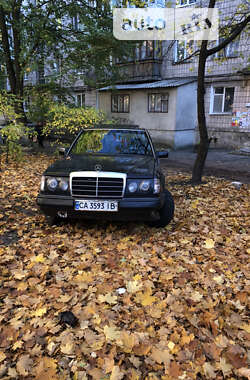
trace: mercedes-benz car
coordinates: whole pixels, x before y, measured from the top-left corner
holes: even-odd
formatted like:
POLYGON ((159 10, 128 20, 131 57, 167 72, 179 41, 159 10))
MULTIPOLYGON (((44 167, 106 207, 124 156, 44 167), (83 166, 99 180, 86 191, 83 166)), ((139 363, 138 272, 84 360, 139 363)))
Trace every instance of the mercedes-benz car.
POLYGON ((172 220, 174 213, 174 202, 171 194, 165 187, 165 178, 160 168, 160 158, 167 157, 169 152, 156 152, 148 131, 144 129, 113 126, 98 126, 84 129, 80 132, 68 149, 61 147, 60 152, 64 157, 49 166, 42 176, 40 190, 37 200, 38 205, 47 218, 50 224, 54 224, 58 220, 68 218, 82 218, 124 221, 136 221, 147 222, 156 227, 164 227, 172 220))

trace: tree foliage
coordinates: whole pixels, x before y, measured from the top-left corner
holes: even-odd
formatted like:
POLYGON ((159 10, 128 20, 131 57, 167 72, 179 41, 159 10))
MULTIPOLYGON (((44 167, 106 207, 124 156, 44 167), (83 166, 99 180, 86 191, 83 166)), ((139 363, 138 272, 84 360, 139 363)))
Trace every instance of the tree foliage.
POLYGON ((6 161, 8 162, 9 156, 15 159, 20 159, 22 154, 22 150, 19 141, 20 139, 27 131, 20 119, 20 115, 15 111, 15 107, 17 103, 16 95, 8 94, 5 90, 0 93, 0 114, 4 117, 5 124, 0 130, 0 135, 5 144, 1 149, 6 151, 6 161))
POLYGON ((47 114, 47 121, 43 129, 43 133, 46 135, 50 135, 52 134, 57 137, 59 141, 66 138, 67 139, 73 136, 76 136, 82 128, 93 127, 99 124, 110 124, 114 121, 108 119, 104 112, 96 110, 95 108, 89 107, 71 107, 65 104, 53 103, 50 107, 47 114))
POLYGON ((24 75, 36 70, 42 78, 45 69, 51 66, 51 73, 50 78, 55 80, 63 86, 68 82, 76 79, 76 72, 81 71, 90 82, 103 82, 108 78, 113 77, 115 68, 110 61, 110 56, 117 57, 128 53, 128 44, 120 42, 113 37, 112 28, 112 14, 109 1, 99 1, 93 6, 86 0, 71 2, 64 0, 51 1, 51 0, 35 2, 31 0, 0 0, 0 13, 1 53, 12 93, 20 97, 23 97, 23 81, 24 75), (56 64, 56 71, 52 69, 56 64))

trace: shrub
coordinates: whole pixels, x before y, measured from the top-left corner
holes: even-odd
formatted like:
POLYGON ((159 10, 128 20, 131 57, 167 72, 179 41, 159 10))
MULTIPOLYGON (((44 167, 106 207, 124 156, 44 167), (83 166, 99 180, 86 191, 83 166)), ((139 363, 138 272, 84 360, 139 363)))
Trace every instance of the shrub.
POLYGON ((108 120, 105 114, 101 111, 96 110, 95 108, 85 107, 70 107, 64 104, 52 104, 47 115, 48 117, 46 124, 43 129, 43 133, 48 136, 48 135, 56 137, 59 141, 63 140, 67 140, 71 139, 78 134, 81 129, 89 127, 93 127, 99 124, 111 124, 115 122, 111 120, 108 120))

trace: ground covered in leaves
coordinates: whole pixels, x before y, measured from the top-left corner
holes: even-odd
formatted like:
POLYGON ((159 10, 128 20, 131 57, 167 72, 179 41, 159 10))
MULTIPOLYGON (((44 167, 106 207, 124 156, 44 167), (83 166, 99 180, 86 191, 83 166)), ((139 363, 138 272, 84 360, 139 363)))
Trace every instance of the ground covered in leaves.
POLYGON ((76 222, 54 227, 46 225, 44 218, 37 209, 35 202, 41 174, 49 162, 45 156, 27 158, 19 165, 11 164, 0 173, 0 379, 35 379, 39 380, 72 379, 108 379, 112 380, 129 379, 133 380, 148 379, 250 379, 249 358, 250 327, 247 312, 249 284, 248 270, 249 244, 249 190, 245 184, 238 190, 227 181, 206 177, 207 184, 195 187, 180 183, 188 178, 183 174, 169 173, 170 189, 174 196, 176 207, 175 219, 167 228, 156 229, 140 224, 131 223, 121 224, 76 222), (60 312, 71 311, 80 322, 73 328, 60 320, 60 312))

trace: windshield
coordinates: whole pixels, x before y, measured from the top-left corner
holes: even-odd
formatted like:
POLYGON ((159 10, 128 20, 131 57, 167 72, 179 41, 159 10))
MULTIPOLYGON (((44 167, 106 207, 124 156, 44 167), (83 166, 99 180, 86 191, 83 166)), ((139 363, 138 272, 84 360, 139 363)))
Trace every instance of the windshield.
POLYGON ((69 154, 101 154, 114 155, 125 154, 148 155, 152 156, 153 154, 151 146, 148 137, 144 131, 122 130, 112 129, 114 130, 87 130, 82 133, 74 144, 69 154))

